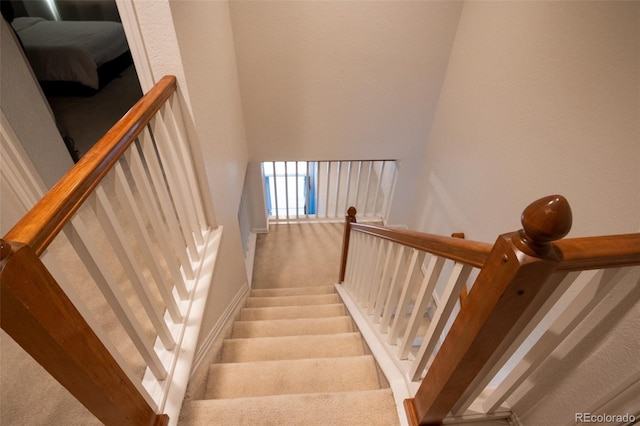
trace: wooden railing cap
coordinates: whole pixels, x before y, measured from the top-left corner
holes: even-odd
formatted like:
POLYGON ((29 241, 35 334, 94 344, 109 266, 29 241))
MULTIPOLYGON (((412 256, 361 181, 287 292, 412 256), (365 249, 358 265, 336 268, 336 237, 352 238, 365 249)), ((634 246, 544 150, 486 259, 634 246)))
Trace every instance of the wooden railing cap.
POLYGON ((570 206, 566 198, 560 195, 549 195, 533 202, 526 207, 523 212, 521 218, 523 229, 520 233, 521 241, 529 248, 538 254, 543 254, 549 251, 551 247, 551 242, 562 238, 568 234, 572 225, 572 214, 570 206))

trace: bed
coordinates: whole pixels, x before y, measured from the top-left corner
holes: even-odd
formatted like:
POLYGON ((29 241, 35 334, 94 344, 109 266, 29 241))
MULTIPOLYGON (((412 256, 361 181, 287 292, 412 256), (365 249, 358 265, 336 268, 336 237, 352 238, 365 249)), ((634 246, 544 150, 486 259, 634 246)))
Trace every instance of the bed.
POLYGON ((37 78, 46 92, 56 92, 83 91, 91 95, 96 92, 131 63, 131 57, 122 24, 118 22, 104 21, 51 21, 38 17, 21 17, 13 19, 12 25, 22 42, 27 57, 37 78))

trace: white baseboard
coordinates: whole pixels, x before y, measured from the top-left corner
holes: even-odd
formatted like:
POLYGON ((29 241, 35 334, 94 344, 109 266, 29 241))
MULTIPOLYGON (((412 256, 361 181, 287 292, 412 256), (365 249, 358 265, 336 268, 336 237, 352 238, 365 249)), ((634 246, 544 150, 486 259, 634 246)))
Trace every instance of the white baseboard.
POLYGON ((202 344, 198 349, 195 356, 191 371, 192 375, 198 369, 209 353, 215 341, 220 337, 222 332, 229 321, 234 321, 233 314, 241 303, 243 302, 249 290, 249 286, 246 282, 238 291, 232 300, 228 305, 227 308, 202 343, 202 344))

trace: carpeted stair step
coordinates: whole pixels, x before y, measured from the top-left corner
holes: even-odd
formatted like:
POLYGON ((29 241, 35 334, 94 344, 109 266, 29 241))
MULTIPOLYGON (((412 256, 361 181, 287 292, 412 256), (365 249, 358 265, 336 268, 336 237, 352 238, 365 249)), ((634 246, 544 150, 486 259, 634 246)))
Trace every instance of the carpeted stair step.
POLYGON ((353 357, 323 358, 306 359, 214 364, 210 366, 209 376, 205 399, 217 399, 304 393, 339 392, 380 389, 375 363, 371 355, 353 357))
POLYGON ((319 318, 324 317, 343 316, 347 314, 343 303, 335 303, 337 304, 323 305, 291 306, 279 307, 245 308, 241 308, 240 319, 242 321, 279 319, 308 318, 319 318))
POLYGON ((267 307, 290 306, 304 306, 311 305, 334 304, 342 302, 339 295, 334 293, 335 294, 305 295, 282 296, 266 297, 248 297, 246 304, 246 308, 267 307))
POLYGON ((327 335, 270 337, 244 339, 226 339, 223 344, 222 357, 221 362, 246 362, 291 359, 336 357, 357 356, 365 354, 362 341, 359 332, 327 335))
POLYGON ((351 318, 347 316, 336 316, 338 317, 316 318, 285 319, 250 321, 235 321, 233 328, 232 338, 276 337, 281 336, 310 335, 315 335, 353 332, 354 330, 351 318))
POLYGON ((276 288, 272 289, 252 289, 250 295, 253 297, 261 297, 284 296, 304 295, 323 294, 330 294, 335 293, 335 288, 332 286, 313 286, 309 287, 276 288))
POLYGON ((393 426, 399 423, 393 396, 389 389, 363 391, 286 395, 214 400, 200 400, 191 402, 181 424, 192 426, 208 426, 212 424, 227 426, 243 425, 262 426, 270 425, 295 426, 303 425, 308 426, 351 426, 356 425, 379 426, 393 426))

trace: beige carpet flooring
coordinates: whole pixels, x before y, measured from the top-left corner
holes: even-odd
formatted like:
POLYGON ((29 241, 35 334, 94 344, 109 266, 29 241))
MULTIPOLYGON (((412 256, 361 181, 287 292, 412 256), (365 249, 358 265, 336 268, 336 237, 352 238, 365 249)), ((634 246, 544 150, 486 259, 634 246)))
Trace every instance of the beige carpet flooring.
POLYGON ((224 341, 219 360, 210 366, 203 398, 186 403, 181 414, 180 425, 372 425, 389 426, 399 424, 393 396, 360 335, 332 285, 337 281, 342 234, 342 224, 271 225, 269 234, 258 235, 254 272, 253 290, 233 327, 232 335, 224 341))
POLYGON ((281 288, 332 285, 338 280, 343 230, 343 225, 339 223, 315 223, 309 224, 270 225, 269 234, 261 234, 257 236, 252 289, 281 288))

